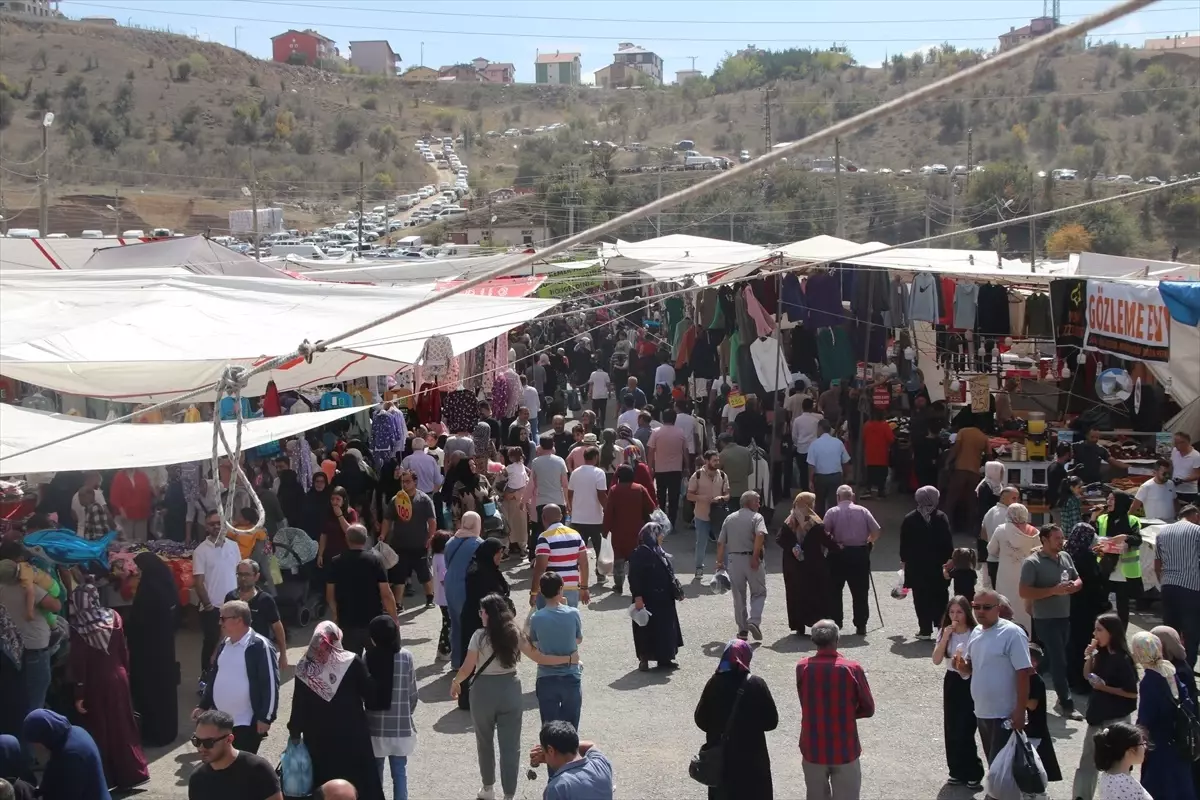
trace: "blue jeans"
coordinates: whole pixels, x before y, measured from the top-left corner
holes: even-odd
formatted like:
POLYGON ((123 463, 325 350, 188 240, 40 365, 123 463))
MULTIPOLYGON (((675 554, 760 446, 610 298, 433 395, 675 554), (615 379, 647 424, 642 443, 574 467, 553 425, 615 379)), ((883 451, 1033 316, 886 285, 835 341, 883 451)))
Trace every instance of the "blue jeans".
POLYGON ((694 519, 695 531, 695 572, 701 572, 704 568, 704 564, 711 526, 711 520, 703 520, 697 517, 694 519))
POLYGON ((51 648, 33 650, 29 649, 24 650, 22 671, 26 685, 28 704, 29 710, 35 710, 43 708, 51 681, 51 648))
MULTIPOLYGON (((579 607, 579 590, 564 590, 564 595, 568 605, 573 608, 579 607)), ((540 610, 546 606, 545 598, 539 593, 536 600, 536 609, 540 610)))
MULTIPOLYGON (((408 800, 407 779, 407 756, 393 756, 386 756, 390 768, 393 786, 393 800, 408 800)), ((375 762, 382 782, 385 757, 376 757, 375 762)))
POLYGON ((549 675, 537 678, 535 689, 542 723, 557 720, 568 721, 578 730, 582 704, 581 678, 577 675, 549 675))

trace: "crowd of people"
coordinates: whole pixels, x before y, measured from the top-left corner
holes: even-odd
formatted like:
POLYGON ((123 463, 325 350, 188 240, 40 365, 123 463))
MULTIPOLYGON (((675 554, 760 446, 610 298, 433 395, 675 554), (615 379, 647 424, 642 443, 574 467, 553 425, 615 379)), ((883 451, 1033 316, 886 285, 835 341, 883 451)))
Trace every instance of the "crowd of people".
MULTIPOLYGON (((251 485, 230 490, 231 469, 202 479, 198 496, 184 502, 181 471, 78 476, 78 486, 57 495, 57 517, 86 538, 115 523, 126 538, 146 539, 155 506, 165 508, 166 535, 190 547, 202 642, 193 741, 202 763, 189 779, 192 800, 275 800, 283 792, 273 766, 256 754, 277 723, 281 677, 292 668, 294 686, 285 735, 307 753, 317 795, 382 800, 388 773, 394 800, 408 797, 407 760, 417 751, 417 669, 400 636, 400 612, 417 605, 440 615, 437 657, 451 672, 450 695, 472 719, 482 800, 515 796, 522 763, 549 767, 546 798, 612 797, 613 766, 595 745, 579 738, 584 697, 580 665, 586 620, 579 610, 599 586, 629 597, 637 670, 676 670, 685 638, 678 612, 688 571, 695 582, 709 573, 732 600, 732 638, 700 697, 694 721, 726 767, 708 786, 711 798, 770 798, 774 794, 766 735, 780 719, 770 688, 750 668, 767 612, 767 538, 779 545, 788 630, 810 637, 817 652, 796 665, 803 770, 809 797, 858 798, 862 779, 857 722, 876 710, 865 670, 837 649, 844 635, 865 636, 870 619, 871 552, 885 531, 850 483, 852 456, 840 431, 862 438, 867 497, 887 495, 893 431, 879 413, 860 415, 858 390, 835 386, 818 395, 802 382, 785 398, 703 390, 679 374, 653 334, 597 330, 567 350, 542 346, 571 332, 561 319, 513 337, 510 357, 518 383, 505 389, 506 401, 471 399, 431 414, 384 403, 373 418, 402 431, 389 445, 336 424, 284 445, 280 457, 245 462, 251 485), (289 665, 285 627, 266 555, 293 528, 304 534, 287 547, 313 566, 306 574, 323 612, 302 659, 289 665), (536 663, 539 746, 523 755, 521 657, 536 663), (694 559, 682 570, 664 548, 665 538, 693 527, 694 559), (530 570, 529 598, 517 597, 505 572, 515 566, 530 570), (797 489, 789 515, 773 532, 771 508, 797 489), (232 531, 224 529, 220 508, 240 509, 232 531), (251 491, 266 513, 260 529, 251 491)), ((1125 800, 1132 767, 1141 764, 1140 790, 1155 800, 1195 798, 1194 761, 1178 743, 1180 714, 1197 712, 1194 666, 1200 635, 1200 514, 1190 505, 1156 537, 1165 626, 1126 636, 1139 571, 1139 513, 1164 513, 1162 490, 1112 495, 1107 511, 1083 522, 1078 496, 1084 475, 1056 475, 1056 523, 1036 529, 970 413, 956 417, 953 446, 941 438, 944 419, 921 386, 912 392, 912 480, 895 485, 914 499, 897 532, 904 579, 892 592, 914 604, 918 640, 932 643, 934 664, 944 666, 944 726, 948 782, 976 789, 1015 729, 1033 739, 1051 781, 1063 780, 1047 722, 1047 674, 1062 716, 1082 721, 1074 698, 1087 693, 1087 734, 1071 797, 1125 800), (977 547, 955 547, 963 534, 977 547)), ((173 743, 179 730, 175 640, 180 591, 161 559, 143 551, 131 604, 117 611, 102 605, 97 574, 48 575, 47 586, 0 580, 0 695, 0 778, 42 797, 93 800, 149 779, 143 748, 173 743)), ((33 568, 31 554, 6 541, 0 559, 33 568)), ((1168 461, 1151 480, 1158 487, 1174 466, 1168 461)))

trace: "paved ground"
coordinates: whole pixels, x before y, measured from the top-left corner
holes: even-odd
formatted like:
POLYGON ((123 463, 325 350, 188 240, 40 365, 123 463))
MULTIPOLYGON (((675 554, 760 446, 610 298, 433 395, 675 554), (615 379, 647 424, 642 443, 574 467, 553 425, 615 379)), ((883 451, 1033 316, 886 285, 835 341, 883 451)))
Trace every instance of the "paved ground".
MULTIPOLYGON (((618 798, 705 798, 704 789, 688 778, 685 766, 704 738, 691 719, 696 702, 727 640, 735 634, 729 597, 712 595, 706 584, 683 577, 689 598, 679 606, 685 646, 679 657, 681 669, 670 674, 638 673, 626 610, 631 600, 605 591, 596 592, 583 617, 584 701, 581 729, 585 738, 595 740, 615 765, 618 798)), ((910 601, 892 600, 888 593, 897 568, 898 523, 911 506, 905 498, 868 503, 886 530, 872 562, 884 617, 882 625, 874 606, 867 637, 844 637, 842 650, 865 665, 879 707, 874 718, 862 722, 864 798, 951 800, 983 796, 943 785, 946 774, 941 727, 941 669, 928 661, 934 645, 913 640, 915 624, 910 601)), ((416 800, 471 800, 480 786, 469 716, 449 700, 449 666, 433 661, 440 621, 438 611, 413 610, 402 614, 402 635, 417 659, 421 703, 416 714, 420 743, 409 765, 410 796, 416 800)), ((751 666, 772 688, 781 718, 779 728, 768 735, 777 799, 805 798, 798 748, 799 708, 794 686, 794 665, 798 657, 813 650, 811 644, 786 630, 778 547, 770 543, 764 639, 751 666)), ((187 740, 192 728, 184 722, 177 746, 152 752, 151 785, 134 796, 153 800, 184 797, 186 781, 197 760, 187 740)), ((1067 781, 1051 785, 1050 798, 1068 798, 1069 781, 1080 752, 1083 725, 1050 715, 1050 724, 1067 781)), ((197 631, 180 632, 180 657, 185 675, 180 708, 190 709, 194 701, 197 631)), ((533 746, 538 725, 532 664, 523 664, 520 671, 525 690, 524 744, 533 746)), ((285 724, 293 691, 290 680, 281 690, 281 717, 261 751, 266 758, 277 760, 286 742, 285 724)), ((685 576, 691 574, 692 535, 688 531, 668 542, 685 576)), ((537 782, 520 780, 518 798, 540 798, 545 776, 537 782)), ((292 637, 291 663, 300 657, 307 639, 302 631, 292 637)), ((523 590, 528 584, 528 569, 517 569, 509 577, 523 590)))

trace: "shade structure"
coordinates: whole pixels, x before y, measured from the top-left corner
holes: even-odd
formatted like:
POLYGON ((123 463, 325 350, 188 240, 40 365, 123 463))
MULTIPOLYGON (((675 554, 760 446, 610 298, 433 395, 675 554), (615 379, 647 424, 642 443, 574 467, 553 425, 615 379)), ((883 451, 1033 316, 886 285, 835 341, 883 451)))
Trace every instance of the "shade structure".
POLYGON ((279 270, 201 236, 186 237, 155 240, 118 247, 108 247, 97 249, 80 270, 115 270, 137 268, 180 267, 194 274, 268 278, 290 280, 291 278, 279 270))
POLYGON ((302 263, 309 269, 301 274, 308 279, 325 281, 403 285, 442 280, 464 280, 509 265, 514 268, 505 272, 505 276, 532 276, 587 269, 600 263, 598 259, 587 261, 548 263, 538 263, 518 269, 514 266, 527 256, 521 252, 502 255, 445 259, 424 259, 404 261, 383 261, 361 260, 353 265, 330 265, 326 262, 313 261, 280 263, 302 263))
POLYGON ((657 280, 683 280, 729 269, 734 266, 761 259, 770 255, 770 248, 723 240, 682 234, 671 234, 639 242, 618 241, 614 244, 604 244, 600 251, 607 271, 620 273, 643 272, 657 280))
MULTIPOLYGON (((0 404, 0 476, 78 470, 102 470, 159 466, 211 459, 213 423, 141 424, 123 423, 100 428, 100 421, 0 404), (85 431, 83 435, 55 444, 48 443, 85 431)), ((366 407, 352 407, 301 414, 244 420, 242 435, 243 449, 290 437, 362 411, 366 407)), ((222 422, 230 446, 235 442, 236 422, 222 422)))
MULTIPOLYGON (((62 392, 109 399, 161 401, 217 381, 228 364, 252 366, 294 351, 303 340, 315 343, 429 297, 428 290, 287 280, 191 275, 184 277, 122 277, 121 272, 95 273, 81 271, 0 276, 0 374, 62 392)), ((463 353, 554 307, 554 300, 459 295, 448 298, 369 330, 315 356, 309 364, 301 358, 252 378, 244 393, 262 395, 270 379, 283 391, 368 376, 387 375, 418 362, 425 342, 434 335, 448 336, 455 354, 463 353)))

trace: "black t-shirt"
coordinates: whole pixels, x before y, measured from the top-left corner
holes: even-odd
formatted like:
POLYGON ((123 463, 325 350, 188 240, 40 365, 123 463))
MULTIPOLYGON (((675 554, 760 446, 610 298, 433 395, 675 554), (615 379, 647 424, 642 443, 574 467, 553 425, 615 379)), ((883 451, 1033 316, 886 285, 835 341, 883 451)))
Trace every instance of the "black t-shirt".
MULTIPOLYGON (((253 598, 248 602, 252 615, 251 628, 256 632, 265 637, 273 645, 275 641, 272 625, 281 619, 277 606, 274 598, 262 591, 257 591, 253 598)), ((237 590, 233 590, 225 596, 225 602, 240 600, 237 590)))
POLYGON ((501 426, 499 421, 494 418, 487 418, 480 420, 489 426, 491 439, 495 444, 498 449, 502 444, 501 426))
POLYGON ((1109 452, 1102 445, 1085 442, 1076 443, 1073 448, 1073 456, 1079 467, 1079 475, 1087 485, 1101 480, 1101 465, 1107 462, 1110 457, 1109 452))
POLYGON ((366 628, 372 619, 384 613, 379 584, 387 584, 387 575, 374 552, 363 550, 348 550, 334 558, 327 573, 326 582, 333 585, 339 626, 343 628, 366 628))
POLYGON ((207 764, 201 764, 192 774, 188 782, 188 800, 267 800, 281 791, 274 769, 264 758, 241 750, 234 761, 226 769, 216 770, 207 764))
POLYGON ((428 536, 428 520, 436 520, 436 513, 432 500, 425 493, 418 491, 415 497, 410 498, 411 503, 408 509, 408 518, 401 520, 395 499, 399 493, 388 503, 384 511, 384 517, 390 524, 388 543, 395 551, 426 551, 428 536))
MULTIPOLYGON (((1130 656, 1123 653, 1113 653, 1103 649, 1097 652, 1093 662, 1093 672, 1105 681, 1107 686, 1136 694, 1138 685, 1138 672, 1130 656)), ((1136 711, 1137 699, 1119 697, 1106 692, 1093 691, 1090 696, 1086 717, 1087 724, 1094 725, 1128 716, 1136 711)))
POLYGON ((573 433, 565 430, 553 433, 553 439, 555 454, 564 459, 565 459, 575 443, 573 433))

